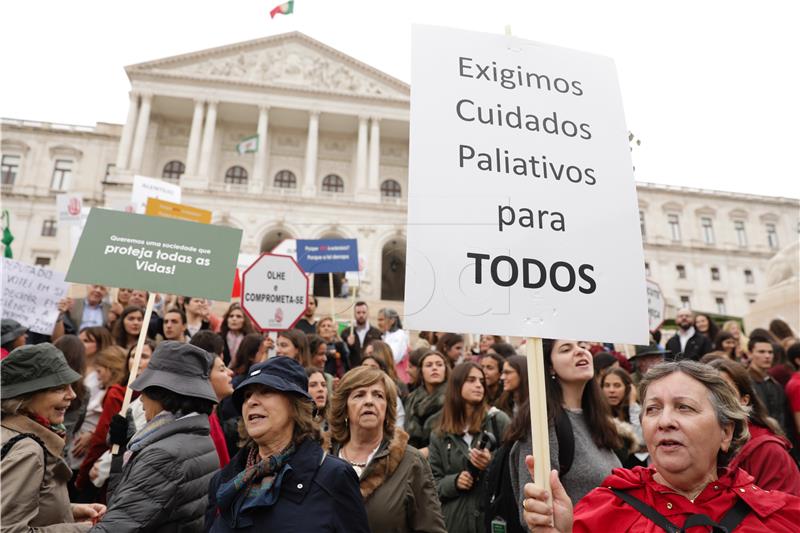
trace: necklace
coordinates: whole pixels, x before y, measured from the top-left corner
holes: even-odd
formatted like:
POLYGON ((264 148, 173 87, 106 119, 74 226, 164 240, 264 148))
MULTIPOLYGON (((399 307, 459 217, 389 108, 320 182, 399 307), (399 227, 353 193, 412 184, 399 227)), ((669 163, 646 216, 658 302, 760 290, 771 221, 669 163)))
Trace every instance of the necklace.
POLYGON ((343 447, 342 446, 341 452, 341 456, 351 465, 360 468, 364 468, 367 464, 366 460, 365 462, 357 462, 350 460, 345 452, 345 448, 343 447))

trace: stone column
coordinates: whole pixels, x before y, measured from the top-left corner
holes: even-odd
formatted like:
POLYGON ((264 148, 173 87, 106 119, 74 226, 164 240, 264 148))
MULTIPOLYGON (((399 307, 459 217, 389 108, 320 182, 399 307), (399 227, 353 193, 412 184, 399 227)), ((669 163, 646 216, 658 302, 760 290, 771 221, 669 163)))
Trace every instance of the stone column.
POLYGON ((369 143, 369 167, 368 188, 370 193, 377 193, 379 186, 380 144, 380 119, 372 116, 371 121, 369 143))
POLYGON ((125 169, 128 165, 132 142, 137 119, 139 103, 139 94, 133 91, 129 92, 129 109, 126 122, 123 128, 117 154, 116 165, 117 170, 125 169))
POLYGON ((268 115, 269 111, 269 106, 259 106, 259 116, 257 129, 258 139, 258 148, 255 157, 253 177, 249 185, 249 189, 251 193, 259 193, 263 192, 267 168, 268 115))
POLYGON ((207 184, 210 179, 210 165, 212 156, 214 141, 217 111, 217 101, 209 101, 202 140, 199 168, 199 177, 203 178, 207 184))
POLYGON ((305 158, 305 171, 303 192, 307 195, 314 195, 316 191, 317 156, 318 150, 318 137, 319 115, 319 111, 311 111, 309 118, 308 137, 305 158))
POLYGON ((363 116, 359 116, 358 130, 356 168, 356 192, 364 192, 367 188, 367 166, 368 118, 363 116))
POLYGON ((187 153, 185 174, 188 176, 196 176, 198 165, 198 158, 201 138, 203 125, 204 109, 205 102, 202 100, 195 100, 194 105, 194 109, 187 153))
POLYGON ((149 123, 149 119, 152 101, 152 94, 148 93, 144 93, 141 97, 141 106, 139 112, 129 168, 135 172, 141 172, 142 162, 149 123))

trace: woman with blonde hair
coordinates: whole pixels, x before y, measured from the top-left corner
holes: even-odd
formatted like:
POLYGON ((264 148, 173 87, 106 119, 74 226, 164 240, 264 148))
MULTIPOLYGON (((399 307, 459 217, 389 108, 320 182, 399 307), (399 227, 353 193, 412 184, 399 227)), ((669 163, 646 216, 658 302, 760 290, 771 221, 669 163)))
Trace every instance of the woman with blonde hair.
POLYGON ((445 528, 430 466, 418 451, 408 444, 408 435, 395 425, 397 392, 393 381, 385 372, 363 366, 349 371, 340 381, 331 403, 330 423, 333 445, 332 454, 346 461, 359 477, 360 490, 366 510, 370 529, 376 531, 445 533, 445 528))

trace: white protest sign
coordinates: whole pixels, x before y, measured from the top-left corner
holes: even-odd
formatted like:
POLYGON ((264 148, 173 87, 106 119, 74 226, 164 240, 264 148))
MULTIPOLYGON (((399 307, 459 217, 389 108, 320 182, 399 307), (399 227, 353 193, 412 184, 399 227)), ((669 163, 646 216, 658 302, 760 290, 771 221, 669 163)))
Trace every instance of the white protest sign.
POLYGON ((647 302, 649 322, 649 330, 654 331, 658 329, 665 320, 666 307, 666 303, 659 285, 653 281, 648 279, 647 282, 647 302))
POLYGON ((181 203, 181 189, 179 185, 173 184, 162 180, 136 175, 133 180, 133 184, 131 194, 131 203, 133 207, 133 212, 139 214, 144 214, 146 210, 147 198, 155 198, 179 204, 181 203))
POLYGON ((83 200, 81 194, 69 193, 61 193, 56 195, 56 203, 58 214, 58 221, 64 223, 80 223, 83 204, 83 200))
POLYGON ((59 314, 57 307, 58 301, 67 295, 68 285, 64 280, 64 274, 59 272, 31 265, 10 259, 4 258, 2 265, 2 317, 14 319, 34 332, 48 335, 52 333, 59 314))
POLYGON ((241 306, 259 330, 282 330, 291 329, 302 316, 306 308, 309 280, 293 257, 263 253, 242 275, 242 291, 241 306))
POLYGON ((443 331, 482 331, 494 334, 611 341, 646 344, 648 327, 643 256, 633 175, 619 86, 612 59, 511 37, 416 25, 412 35, 412 92, 411 103, 407 264, 404 325, 412 329, 443 331))

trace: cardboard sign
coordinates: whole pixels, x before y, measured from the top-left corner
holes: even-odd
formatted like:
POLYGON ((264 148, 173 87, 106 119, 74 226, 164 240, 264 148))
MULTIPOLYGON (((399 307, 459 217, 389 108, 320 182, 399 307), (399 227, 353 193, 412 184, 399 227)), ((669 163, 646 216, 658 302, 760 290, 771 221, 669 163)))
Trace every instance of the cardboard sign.
POLYGON ((292 257, 272 254, 262 254, 242 275, 242 307, 259 330, 290 330, 303 315, 307 305, 306 299, 308 294, 309 282, 304 272, 292 257))
POLYGON ((412 329, 443 331, 481 331, 504 335, 598 340, 646 344, 648 329, 643 255, 635 189, 619 86, 612 59, 511 37, 424 26, 413 27, 407 261, 404 325, 412 329))
POLYGON ((91 211, 66 277, 69 282, 130 287, 145 290, 203 297, 221 301, 229 301, 242 232, 238 229, 94 208, 91 211))
POLYGON ((212 212, 207 210, 186 205, 175 203, 151 197, 147 199, 145 215, 158 216, 185 220, 205 224, 211 224, 212 212))
POLYGON ((308 273, 325 273, 357 271, 359 266, 358 260, 357 241, 353 239, 319 240, 305 240, 297 239, 297 260, 302 269, 308 273))
POLYGON ((146 212, 146 206, 148 198, 155 198, 180 204, 181 200, 181 189, 179 185, 152 178, 137 175, 134 176, 131 194, 131 207, 134 213, 143 214, 146 212))
POLYGON ((647 302, 649 322, 649 331, 655 331, 661 326, 665 319, 666 307, 666 303, 659 285, 653 281, 648 279, 647 282, 647 302))
POLYGON ((47 335, 51 335, 59 314, 57 307, 58 302, 67 295, 68 285, 64 280, 64 274, 59 272, 9 259, 3 257, 2 280, 2 317, 14 319, 34 332, 47 335))

